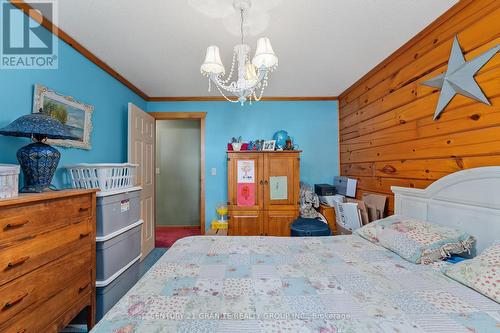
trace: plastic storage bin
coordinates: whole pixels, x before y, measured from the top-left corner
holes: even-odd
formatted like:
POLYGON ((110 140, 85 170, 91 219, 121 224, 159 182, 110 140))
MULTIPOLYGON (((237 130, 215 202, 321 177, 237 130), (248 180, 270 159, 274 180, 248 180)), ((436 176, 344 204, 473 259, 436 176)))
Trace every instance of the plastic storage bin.
POLYGON ((98 321, 117 303, 120 298, 124 296, 127 292, 138 280, 140 276, 140 254, 120 270, 117 275, 107 281, 96 281, 96 321, 98 321))
POLYGON ((316 219, 306 218, 299 218, 292 223, 291 228, 291 237, 299 237, 320 236, 331 236, 331 231, 328 224, 316 219))
POLYGON ((5 164, 0 164, 0 199, 10 198, 18 196, 18 186, 20 169, 19 165, 5 164))
POLYGON ((88 164, 79 164, 66 166, 73 188, 89 189, 90 188, 98 188, 102 191, 111 191, 133 187, 136 172, 137 164, 124 163, 118 164, 88 164))
POLYGON ((140 220, 135 223, 114 234, 101 237, 96 237, 96 280, 103 281, 109 279, 141 252, 141 226, 144 221, 140 220))
POLYGON ((112 234, 136 222, 140 219, 140 193, 141 187, 131 187, 133 188, 124 189, 111 192, 99 192, 96 194, 97 198, 96 209, 96 219, 97 223, 96 228, 96 235, 99 237, 112 234))

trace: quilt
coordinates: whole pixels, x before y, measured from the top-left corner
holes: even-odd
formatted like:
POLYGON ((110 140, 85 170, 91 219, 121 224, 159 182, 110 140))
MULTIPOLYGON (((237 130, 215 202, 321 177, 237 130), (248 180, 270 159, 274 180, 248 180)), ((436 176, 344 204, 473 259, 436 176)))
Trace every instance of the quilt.
POLYGON ((180 239, 166 253, 126 295, 115 305, 93 329, 93 333, 172 332, 320 332, 324 333, 379 332, 436 332, 463 333, 500 331, 500 304, 447 277, 437 268, 430 265, 417 265, 404 260, 394 253, 355 235, 348 236, 290 238, 282 237, 219 237, 198 236, 180 239))

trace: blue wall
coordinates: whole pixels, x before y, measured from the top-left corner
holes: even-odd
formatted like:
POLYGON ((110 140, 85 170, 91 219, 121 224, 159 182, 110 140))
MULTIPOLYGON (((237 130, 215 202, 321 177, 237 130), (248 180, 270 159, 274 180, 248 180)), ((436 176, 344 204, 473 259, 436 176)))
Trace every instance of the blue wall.
MULTIPOLYGON (((60 151, 62 156, 59 166, 77 163, 125 162, 127 158, 127 103, 131 102, 144 109, 146 105, 145 101, 125 86, 84 57, 60 39, 59 44, 59 68, 55 70, 0 70, 0 127, 3 127, 18 117, 32 112, 33 89, 35 83, 43 85, 62 94, 71 96, 80 101, 94 106, 93 120, 93 129, 91 137, 92 149, 88 151, 79 149, 57 147, 60 151)), ((17 163, 16 152, 19 148, 29 143, 29 139, 0 136, 0 163, 17 163)), ((53 182, 57 186, 64 186, 68 184, 60 167, 53 182)))
POLYGON ((234 104, 226 102, 147 102, 147 112, 173 112, 178 111, 207 112, 206 123, 206 168, 205 172, 206 186, 206 225, 209 229, 210 222, 215 216, 215 207, 218 202, 227 202, 227 178, 226 155, 227 142, 233 137, 242 136, 243 140, 270 139, 277 130, 284 129, 294 138, 299 147, 303 151, 301 161, 301 180, 311 184, 318 183, 332 183, 334 176, 338 175, 338 103, 334 101, 326 101, 280 102, 265 101, 242 107, 238 104, 234 104), (211 176, 211 170, 214 166, 217 170, 217 176, 211 176))

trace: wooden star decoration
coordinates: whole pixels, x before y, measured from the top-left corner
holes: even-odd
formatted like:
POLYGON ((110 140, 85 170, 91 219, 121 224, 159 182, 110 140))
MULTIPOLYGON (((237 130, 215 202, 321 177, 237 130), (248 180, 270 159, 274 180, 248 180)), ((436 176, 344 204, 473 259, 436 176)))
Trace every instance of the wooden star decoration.
POLYGON ((456 94, 462 95, 486 104, 491 105, 489 101, 474 78, 474 76, 500 49, 500 44, 494 47, 473 59, 467 62, 464 58, 457 37, 455 36, 452 47, 447 70, 444 74, 442 74, 422 83, 424 85, 441 89, 441 91, 434 116, 434 120, 438 119, 440 115, 445 108, 456 94))

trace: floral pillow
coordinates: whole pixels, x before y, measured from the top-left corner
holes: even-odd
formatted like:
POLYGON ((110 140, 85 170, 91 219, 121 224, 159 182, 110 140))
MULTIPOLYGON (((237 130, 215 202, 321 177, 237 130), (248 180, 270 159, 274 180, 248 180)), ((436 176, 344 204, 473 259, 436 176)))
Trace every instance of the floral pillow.
POLYGON ((473 237, 456 229, 427 222, 416 219, 395 215, 376 221, 375 221, 355 231, 362 237, 372 242, 380 245, 396 253, 408 261, 419 264, 427 264, 444 259, 452 254, 458 254, 470 251, 475 241, 473 237))
POLYGON ((474 259, 466 260, 451 266, 445 270, 445 274, 449 277, 500 303, 500 243, 497 243, 484 251, 474 259))

